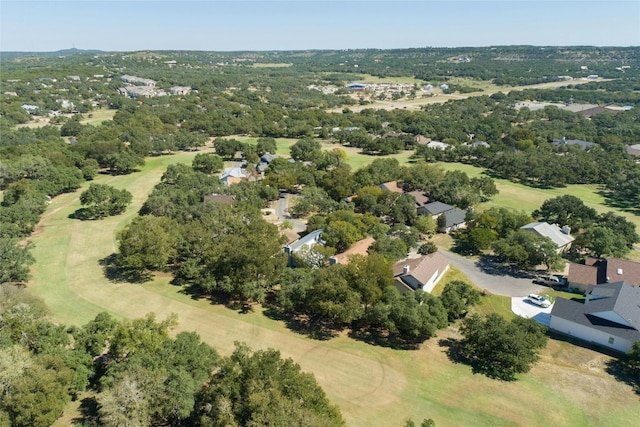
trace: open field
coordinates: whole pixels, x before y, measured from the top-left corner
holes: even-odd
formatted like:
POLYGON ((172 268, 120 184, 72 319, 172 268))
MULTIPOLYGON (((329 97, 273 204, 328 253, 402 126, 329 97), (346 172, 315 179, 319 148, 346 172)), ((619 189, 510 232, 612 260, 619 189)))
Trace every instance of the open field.
POLYGON ((439 426, 568 426, 633 425, 640 410, 640 401, 628 386, 618 382, 604 372, 604 364, 609 358, 598 353, 559 341, 551 341, 538 365, 517 383, 503 383, 472 374, 469 367, 451 363, 438 339, 457 336, 455 328, 445 330, 413 352, 372 346, 342 335, 328 341, 316 341, 289 331, 283 323, 265 317, 259 307, 253 313, 242 314, 204 300, 194 300, 169 283, 170 277, 161 274, 143 285, 110 282, 104 275, 99 261, 116 251, 115 233, 131 220, 168 165, 179 162, 190 163, 194 152, 149 159, 141 172, 126 176, 99 175, 95 181, 127 189, 134 194, 133 205, 123 215, 99 221, 78 221, 67 217, 80 207, 78 198, 81 191, 56 197, 52 202, 32 238, 36 246, 34 254, 37 260, 29 287, 32 292, 43 297, 51 310, 53 319, 66 324, 83 324, 103 310, 123 318, 139 317, 153 310, 161 320, 172 312, 179 315, 179 330, 194 330, 223 354, 230 354, 234 341, 244 341, 255 348, 273 347, 300 364, 304 370, 313 373, 332 401, 340 406, 349 426, 401 426, 409 417, 420 422, 424 418, 433 418, 439 426))
POLYGON ((80 121, 80 123, 85 124, 89 124, 95 126, 100 125, 103 121, 107 121, 112 120, 117 110, 113 109, 98 109, 82 115, 84 116, 80 121))

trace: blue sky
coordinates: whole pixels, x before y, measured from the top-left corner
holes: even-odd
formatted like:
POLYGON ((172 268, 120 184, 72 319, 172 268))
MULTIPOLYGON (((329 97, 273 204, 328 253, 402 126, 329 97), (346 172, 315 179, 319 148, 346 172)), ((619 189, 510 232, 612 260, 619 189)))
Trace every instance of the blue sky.
POLYGON ((52 51, 69 48, 123 51, 142 50, 286 50, 309 49, 441 47, 504 45, 553 45, 640 46, 640 0, 626 1, 534 1, 520 0, 486 1, 480 0, 454 1, 242 1, 96 1, 92 0, 72 1, 0 1, 0 51, 52 51))

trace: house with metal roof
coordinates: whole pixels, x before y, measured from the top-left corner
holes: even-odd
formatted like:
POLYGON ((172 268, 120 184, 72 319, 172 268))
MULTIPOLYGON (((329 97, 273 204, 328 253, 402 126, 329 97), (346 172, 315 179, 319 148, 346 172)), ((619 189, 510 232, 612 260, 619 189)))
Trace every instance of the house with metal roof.
POLYGON ((584 303, 569 300, 559 297, 555 301, 551 313, 550 328, 556 332, 579 339, 586 342, 604 347, 624 353, 628 352, 633 342, 640 341, 640 288, 632 286, 623 281, 594 286, 590 286, 587 291, 587 297, 584 303))
POLYGON ((549 224, 546 222, 535 222, 522 226, 521 228, 535 233, 541 236, 550 238, 556 246, 558 254, 568 251, 572 243, 575 239, 570 235, 570 229, 567 225, 561 228, 555 224, 549 224))

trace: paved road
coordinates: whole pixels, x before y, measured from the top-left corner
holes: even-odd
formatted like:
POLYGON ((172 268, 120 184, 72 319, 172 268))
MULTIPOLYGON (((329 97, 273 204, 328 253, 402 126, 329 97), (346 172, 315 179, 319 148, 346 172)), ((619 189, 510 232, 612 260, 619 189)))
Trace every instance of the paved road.
POLYGON ((303 232, 306 228, 306 224, 299 220, 295 219, 288 214, 288 207, 289 199, 290 195, 286 194, 284 196, 279 198, 276 203, 275 214, 279 221, 289 220, 292 223, 294 231, 299 232, 303 232))
POLYGON ((532 277, 528 277, 516 271, 515 272, 492 263, 489 261, 477 261, 468 259, 454 253, 440 249, 439 253, 449 260, 450 264, 462 271, 469 279, 481 289, 485 289, 494 294, 515 297, 524 297, 531 293, 543 292, 546 288, 532 283, 532 277))

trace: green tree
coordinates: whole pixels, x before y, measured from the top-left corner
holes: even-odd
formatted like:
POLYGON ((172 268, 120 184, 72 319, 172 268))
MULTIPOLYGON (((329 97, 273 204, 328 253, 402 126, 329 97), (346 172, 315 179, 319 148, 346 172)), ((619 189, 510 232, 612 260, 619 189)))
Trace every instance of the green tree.
POLYGON ((533 212, 534 217, 552 224, 557 224, 560 226, 568 225, 572 229, 577 231, 590 225, 596 220, 597 212, 592 208, 586 206, 578 197, 571 195, 563 195, 555 198, 546 200, 539 209, 533 212))
POLYGON ((343 252, 347 249, 354 243, 361 239, 363 236, 356 226, 346 221, 333 221, 325 227, 322 235, 322 239, 325 240, 327 246, 335 248, 338 253, 343 252))
POLYGON ((299 140, 293 145, 292 145, 290 150, 291 158, 297 161, 310 161, 314 162, 318 160, 322 156, 321 145, 318 141, 312 138, 304 138, 299 140))
POLYGON ((447 311, 449 323, 466 316, 470 308, 480 302, 481 293, 470 285, 463 281, 457 280, 446 284, 444 290, 440 296, 440 300, 447 311))
POLYGON ((542 264, 546 265, 547 269, 558 270, 565 264, 561 257, 557 252, 557 247, 550 239, 525 230, 518 230, 507 237, 494 242, 493 247, 494 252, 504 257, 505 261, 509 262, 523 269, 531 269, 542 264))
POLYGON ((592 226, 576 238, 575 245, 587 249, 590 253, 596 257, 609 256, 620 257, 628 253, 630 249, 627 244, 627 240, 625 236, 609 228, 598 226, 592 226))
POLYGON ((262 137, 257 139, 257 144, 256 149, 258 157, 268 153, 275 154, 277 150, 277 144, 275 139, 270 137, 262 137))
POLYGON ((30 267, 35 261, 30 252, 34 245, 30 242, 24 245, 19 245, 16 239, 0 237, 0 284, 7 283, 23 283, 27 281, 29 277, 29 271, 30 267))
POLYGON ((132 200, 132 194, 125 189, 119 190, 110 186, 102 184, 90 184, 89 188, 80 195, 80 202, 85 207, 82 216, 85 218, 95 218, 99 219, 109 216, 117 215, 123 212, 132 200))
POLYGON ((117 234, 119 253, 117 257, 117 264, 122 267, 137 270, 156 270, 163 269, 176 254, 177 237, 175 233, 176 223, 169 218, 149 216, 137 217, 124 229, 117 234))
POLYGON ((493 313, 483 319, 477 315, 473 315, 464 319, 462 324, 461 331, 463 338, 460 343, 463 355, 472 365, 476 370, 490 377, 512 382, 518 373, 526 373, 539 358, 538 350, 546 346, 547 338, 545 334, 545 328, 532 319, 516 317, 509 322, 497 314, 493 313))
POLYGON ((192 167, 194 170, 209 174, 217 173, 223 169, 224 165, 223 159, 219 155, 211 153, 198 153, 194 158, 192 163, 192 167))
POLYGON ((236 343, 236 348, 232 355, 222 361, 220 368, 197 396, 196 405, 196 425, 202 426, 261 425, 304 426, 308 427, 341 426, 346 425, 338 408, 330 404, 324 392, 317 384, 312 374, 303 373, 298 365, 290 359, 282 359, 279 352, 271 349, 257 351, 252 353, 246 345, 236 343))

